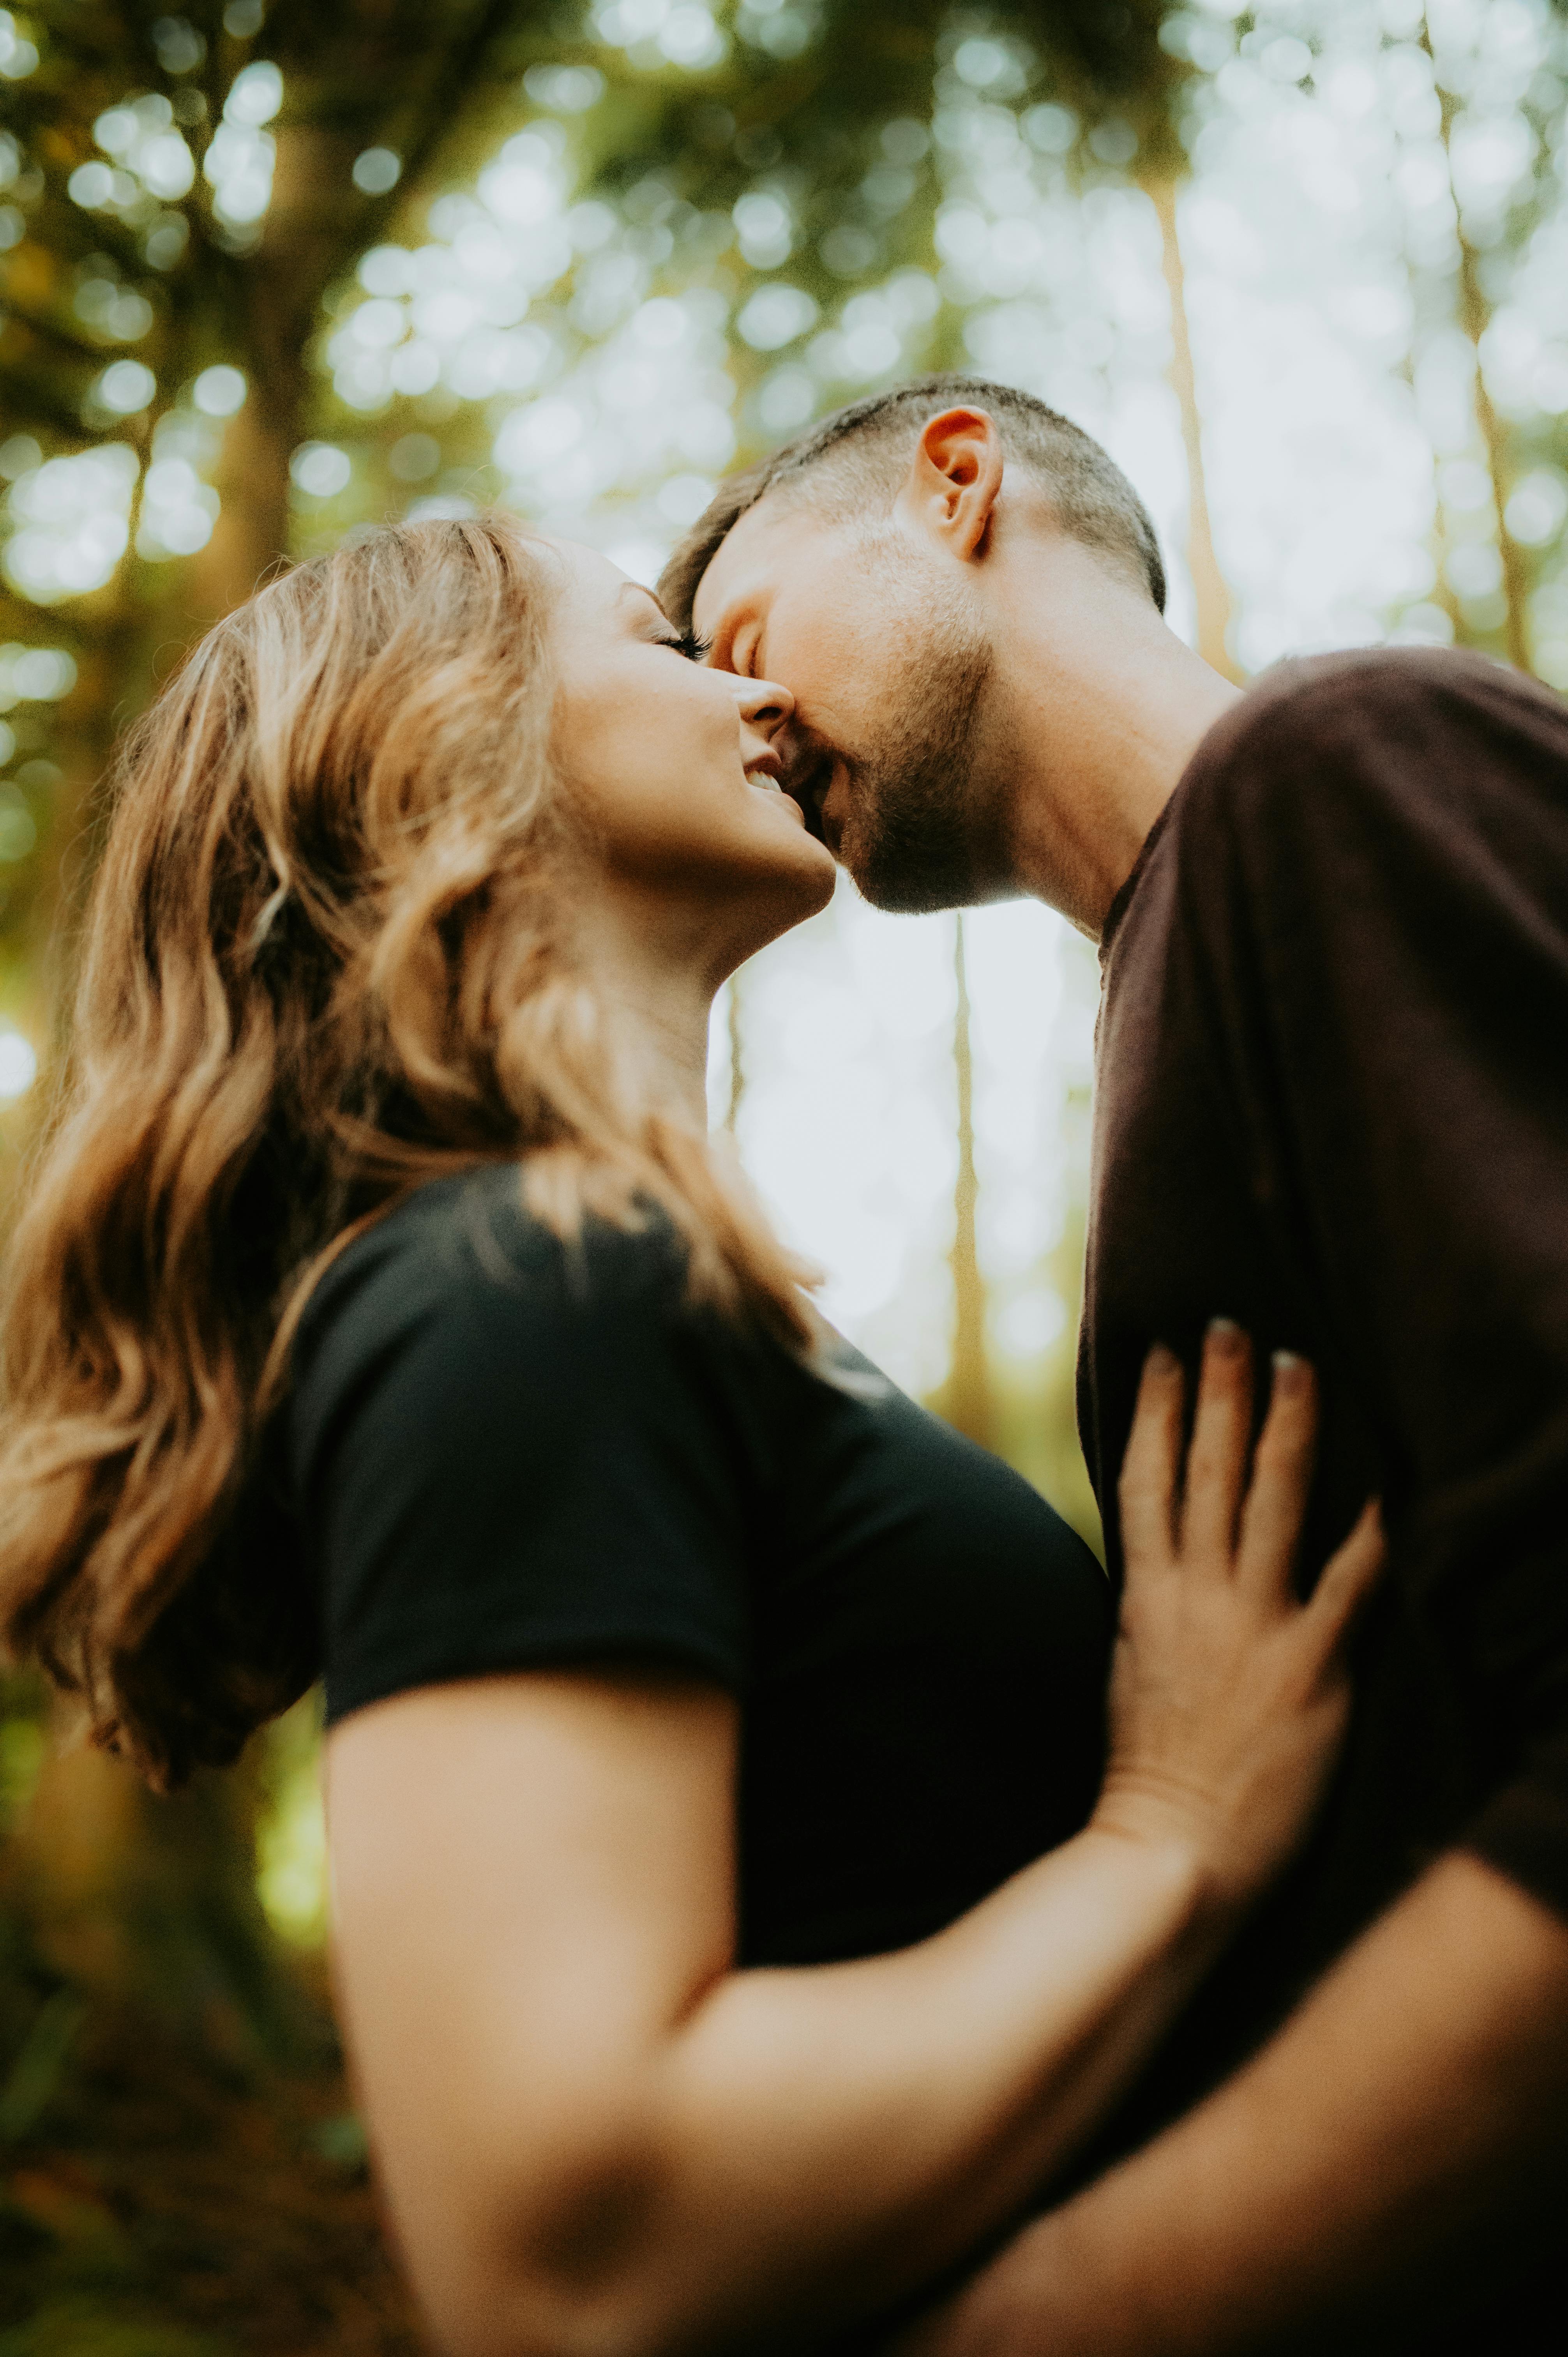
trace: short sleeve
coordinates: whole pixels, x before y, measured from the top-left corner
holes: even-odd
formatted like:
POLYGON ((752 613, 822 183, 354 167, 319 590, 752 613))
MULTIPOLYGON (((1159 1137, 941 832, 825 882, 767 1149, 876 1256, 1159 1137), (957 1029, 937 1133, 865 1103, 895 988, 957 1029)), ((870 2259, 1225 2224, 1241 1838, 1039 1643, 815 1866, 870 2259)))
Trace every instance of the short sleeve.
POLYGON ((752 1481, 702 1322, 686 1309, 668 1239, 597 1231, 571 1249, 523 1219, 511 1170, 459 1187, 445 1180, 359 1242, 329 1276, 302 1335, 287 1426, 290 1487, 311 1548, 321 1600, 328 1719, 408 1688, 456 1679, 580 1663, 647 1663, 698 1674, 739 1692, 747 1673, 746 1528, 752 1481))
POLYGON ((1297 666, 1201 759, 1183 820, 1183 882, 1190 937, 1207 945, 1210 984, 1259 1187, 1294 1230, 1386 1474, 1397 1571, 1423 1641, 1444 1657, 1477 1784, 1464 1841, 1568 1914, 1568 713, 1556 697, 1481 660, 1411 653, 1297 666))

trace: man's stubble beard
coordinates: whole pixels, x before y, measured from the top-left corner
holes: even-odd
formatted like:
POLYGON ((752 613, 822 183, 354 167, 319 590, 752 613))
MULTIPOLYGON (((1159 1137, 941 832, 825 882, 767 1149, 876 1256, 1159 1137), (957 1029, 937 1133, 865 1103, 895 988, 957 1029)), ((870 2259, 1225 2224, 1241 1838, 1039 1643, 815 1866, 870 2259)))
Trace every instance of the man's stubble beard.
POLYGON ((930 592, 912 601, 907 582, 889 602, 890 635, 912 648, 875 747, 851 765, 851 802, 838 852, 865 899, 885 911, 912 913, 956 908, 995 897, 1003 886, 995 819, 977 790, 977 741, 991 660, 988 642, 975 622, 940 608, 930 592))

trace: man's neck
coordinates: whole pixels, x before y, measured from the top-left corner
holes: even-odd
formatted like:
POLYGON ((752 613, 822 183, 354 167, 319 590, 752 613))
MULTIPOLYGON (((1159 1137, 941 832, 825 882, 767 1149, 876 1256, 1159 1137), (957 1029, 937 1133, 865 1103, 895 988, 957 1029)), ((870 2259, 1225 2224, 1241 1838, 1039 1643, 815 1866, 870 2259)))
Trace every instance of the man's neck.
POLYGON ((1008 577, 998 600, 988 749, 1008 776, 1010 865, 1019 886, 1060 910, 1089 937, 1098 939, 1114 899, 1199 742, 1240 693, 1174 635, 1144 592, 1123 581, 1095 553, 1054 535, 996 551, 1008 577))

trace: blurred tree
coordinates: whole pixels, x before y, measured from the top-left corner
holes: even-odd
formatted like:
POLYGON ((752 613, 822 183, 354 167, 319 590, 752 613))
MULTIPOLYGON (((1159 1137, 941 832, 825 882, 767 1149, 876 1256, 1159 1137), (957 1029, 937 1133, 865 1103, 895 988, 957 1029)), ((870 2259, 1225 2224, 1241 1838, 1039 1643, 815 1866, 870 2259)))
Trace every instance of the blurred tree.
POLYGON ((1196 71, 1188 12, 1147 0, 1135 6, 1108 7, 1079 28, 1057 27, 1051 51, 1064 60, 1069 85, 1088 113, 1126 123, 1133 139, 1137 183, 1149 199, 1159 226, 1163 271, 1171 307, 1170 382, 1178 403, 1188 490, 1185 554, 1194 591, 1197 649, 1214 668, 1232 680, 1241 677, 1228 640, 1232 601, 1213 544, 1203 448, 1203 428, 1193 360, 1178 221, 1177 197, 1190 167, 1183 134, 1184 100, 1196 71))
POLYGON ((1188 490, 1186 555, 1194 593, 1197 650, 1223 676, 1239 681, 1242 676, 1230 645, 1231 598, 1214 547, 1202 444, 1202 426, 1186 298, 1186 276, 1178 234, 1177 206, 1179 174, 1153 163, 1140 179, 1154 206, 1160 225, 1163 268, 1171 305, 1171 382, 1179 404, 1188 490))
POLYGON ((725 1022, 727 1054, 727 1088, 723 1126, 733 1135, 736 1128, 746 1088, 744 990, 740 974, 731 976, 725 994, 725 1022))
POLYGON ((978 1185, 975 1159, 972 1012, 966 973, 964 921, 961 912, 953 920, 955 997, 953 1060, 956 1093, 958 1162, 954 1205, 954 1232, 950 1254, 954 1306, 950 1370, 939 1402, 947 1418, 982 1446, 995 1447, 995 1409, 985 1334, 985 1288, 980 1267, 976 1224, 978 1185))
MULTIPOLYGON (((81 806, 120 720, 144 696, 172 651, 244 594, 289 545, 289 459, 305 435, 313 386, 308 357, 325 289, 375 234, 403 175, 418 176, 489 90, 499 44, 530 15, 513 0, 455 0, 444 6, 346 0, 327 14, 278 0, 264 26, 260 0, 206 5, 185 16, 61 0, 37 12, 38 64, 6 90, 14 238, 5 270, 0 393, 11 432, 5 466, 15 479, 5 619, 21 640, 38 637, 37 607, 59 608, 59 634, 79 672, 54 740, 53 809, 32 812, 55 846, 75 840, 81 806)), ((41 949, 59 909, 58 869, 47 853, 8 879, 4 924, 41 949)))
MULTIPOLYGON (((1530 605, 1533 566, 1530 551, 1510 522, 1510 497, 1524 469, 1522 453, 1540 439, 1540 413, 1504 415, 1487 375, 1498 308, 1507 303, 1535 232, 1555 217, 1561 201, 1561 129, 1568 86, 1568 37, 1560 27, 1555 41, 1546 29, 1533 50, 1518 44, 1512 61, 1487 59, 1482 24, 1449 14, 1440 17, 1434 47, 1432 11, 1423 8, 1415 36, 1434 89, 1437 126, 1453 221, 1451 253, 1440 269, 1451 317, 1468 346, 1476 439, 1489 493, 1487 540, 1497 558, 1497 579, 1487 587, 1480 573, 1461 571, 1454 608, 1461 637, 1495 644, 1521 671, 1534 668, 1530 605), (1471 167, 1476 146, 1507 124, 1502 136, 1515 146, 1512 172, 1477 176, 1471 167)), ((1512 519, 1529 528, 1529 502, 1512 519)), ((1468 534, 1457 545, 1474 551, 1477 543, 1468 534)))

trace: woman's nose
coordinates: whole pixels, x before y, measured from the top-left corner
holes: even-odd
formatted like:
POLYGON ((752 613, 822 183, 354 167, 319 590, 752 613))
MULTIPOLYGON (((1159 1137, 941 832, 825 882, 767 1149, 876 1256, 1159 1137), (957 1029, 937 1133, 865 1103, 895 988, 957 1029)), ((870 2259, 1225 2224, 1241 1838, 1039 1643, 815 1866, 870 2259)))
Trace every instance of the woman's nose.
POLYGON ((770 737, 788 723, 794 712, 794 698, 789 690, 777 683, 751 678, 737 678, 735 683, 738 707, 743 720, 770 737))

